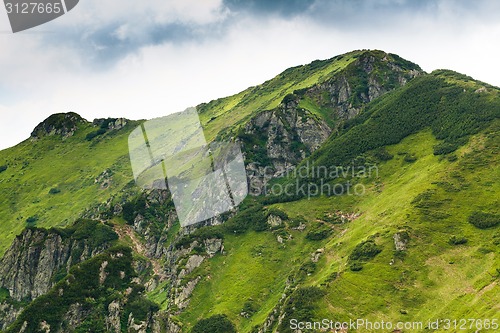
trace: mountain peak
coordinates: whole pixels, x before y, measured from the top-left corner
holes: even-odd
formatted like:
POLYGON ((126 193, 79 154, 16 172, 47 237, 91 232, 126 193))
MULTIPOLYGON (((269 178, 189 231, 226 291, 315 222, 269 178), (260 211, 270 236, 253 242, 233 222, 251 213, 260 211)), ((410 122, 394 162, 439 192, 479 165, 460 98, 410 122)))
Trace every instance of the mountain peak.
POLYGON ((89 123, 86 120, 76 113, 72 112, 66 113, 60 113, 54 114, 50 116, 42 122, 36 126, 31 134, 31 138, 35 139, 39 139, 45 136, 56 135, 60 135, 63 137, 68 137, 72 136, 77 129, 79 124, 89 123))

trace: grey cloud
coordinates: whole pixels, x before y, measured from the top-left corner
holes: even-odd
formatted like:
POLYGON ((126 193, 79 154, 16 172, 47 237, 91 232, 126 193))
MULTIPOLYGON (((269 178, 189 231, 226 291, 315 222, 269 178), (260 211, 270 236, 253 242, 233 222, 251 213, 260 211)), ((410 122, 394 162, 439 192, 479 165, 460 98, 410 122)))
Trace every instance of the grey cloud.
POLYGON ((260 14, 278 14, 287 17, 303 13, 309 9, 314 4, 315 0, 240 0, 225 0, 224 3, 230 10, 238 12, 242 11, 260 14))
POLYGON ((81 54, 83 62, 91 68, 100 69, 109 67, 124 57, 141 49, 142 47, 166 43, 179 44, 187 42, 197 42, 208 39, 218 39, 224 36, 239 19, 246 17, 259 18, 269 16, 281 17, 286 20, 299 16, 307 18, 319 25, 335 27, 344 31, 359 31, 397 24, 404 24, 405 18, 420 14, 431 17, 442 11, 450 11, 461 17, 496 17, 500 6, 498 1, 478 0, 473 3, 459 0, 422 0, 418 1, 408 0, 223 0, 221 10, 228 9, 233 15, 223 16, 218 20, 207 23, 184 21, 180 20, 163 23, 154 22, 150 16, 152 12, 148 11, 117 19, 110 17, 110 22, 103 20, 61 30, 47 37, 46 44, 69 46, 81 54), (123 36, 117 33, 121 26, 128 26, 129 31, 124 32, 123 36))
POLYGON ((446 14, 464 17, 478 17, 497 20, 500 9, 500 2, 493 0, 479 0, 475 1, 451 0, 336 0, 224 0, 224 4, 233 12, 259 16, 272 15, 287 19, 293 16, 302 16, 313 20, 320 24, 331 25, 347 29, 362 29, 375 24, 386 24, 404 15, 410 16, 424 14, 431 17, 438 14, 446 14))
POLYGON ((219 36, 224 29, 223 27, 224 23, 212 23, 204 25, 196 24, 190 24, 179 22, 164 24, 146 24, 142 26, 122 21, 97 27, 78 30, 70 30, 47 36, 46 45, 51 45, 55 47, 59 44, 63 44, 77 51, 81 58, 84 64, 94 69, 102 69, 111 66, 117 61, 132 53, 136 52, 143 47, 162 44, 166 43, 177 44, 200 41, 207 38, 215 38, 219 36), (124 26, 129 27, 130 31, 126 32, 121 37, 118 31, 124 26))

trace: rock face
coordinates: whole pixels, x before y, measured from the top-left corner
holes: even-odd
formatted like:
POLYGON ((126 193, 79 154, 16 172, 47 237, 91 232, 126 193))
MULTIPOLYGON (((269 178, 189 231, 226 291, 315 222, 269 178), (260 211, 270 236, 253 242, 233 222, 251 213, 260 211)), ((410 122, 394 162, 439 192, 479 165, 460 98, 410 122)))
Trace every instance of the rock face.
POLYGON ((8 325, 9 325, 16 320, 17 316, 22 312, 23 308, 21 307, 15 307, 14 305, 6 303, 0 303, 0 331, 7 329, 8 325))
POLYGON ((419 67, 413 64, 406 64, 398 56, 383 53, 378 55, 371 53, 365 53, 347 67, 341 74, 333 77, 329 80, 308 89, 303 93, 318 104, 331 110, 333 119, 347 120, 353 118, 359 113, 363 106, 378 97, 405 84, 414 77, 424 73, 419 67))
POLYGON ((65 138, 72 136, 77 129, 78 125, 88 123, 87 121, 77 114, 73 112, 67 113, 61 113, 52 115, 35 127, 35 128, 31 134, 31 139, 39 139, 44 136, 51 135, 59 135, 65 138))
POLYGON ((265 185, 269 179, 281 176, 292 169, 301 161, 320 147, 344 122, 357 116, 365 105, 380 96, 403 85, 416 76, 424 73, 417 65, 406 62, 395 55, 366 52, 344 69, 323 82, 309 88, 297 90, 284 98, 280 106, 275 109, 261 112, 249 120, 239 137, 242 142, 246 159, 250 193, 254 195, 262 194, 265 185))
POLYGON ((257 194, 267 179, 282 175, 296 165, 307 156, 318 148, 328 137, 331 133, 330 127, 322 120, 315 117, 308 111, 298 107, 298 100, 292 100, 287 103, 282 104, 278 109, 262 112, 250 120, 245 127, 245 131, 242 139, 247 161, 247 173, 251 182, 250 190, 252 194, 257 194))
MULTIPOLYGON (((10 298, 15 302, 32 300, 47 293, 60 279, 66 275, 71 266, 84 261, 102 252, 109 247, 109 243, 105 242, 98 244, 93 243, 92 235, 81 235, 75 237, 61 230, 52 229, 48 230, 37 228, 26 228, 14 241, 9 249, 0 260, 0 288, 8 289, 10 298)), ((22 310, 22 307, 14 306, 7 302, 0 304, 0 327, 4 329, 13 322, 22 310)), ((75 310, 67 315, 72 318, 76 316, 75 310)))
POLYGON ((106 319, 106 327, 108 332, 120 333, 121 331, 121 324, 120 319, 121 305, 118 301, 114 300, 116 301, 111 302, 108 307, 108 315, 106 319))
POLYGON ((64 237, 60 234, 42 229, 26 229, 15 240, 0 262, 0 286, 9 290, 11 297, 15 300, 31 300, 46 293, 55 284, 57 273, 61 271, 67 272, 70 266, 87 259, 103 251, 106 247, 92 248, 86 240, 80 241, 64 237))
POLYGON ((94 126, 98 126, 98 127, 110 130, 118 130, 124 127, 129 121, 128 119, 124 118, 97 118, 99 119, 94 119, 92 123, 94 126))
MULTIPOLYGON (((148 207, 159 207, 154 210, 154 214, 150 214, 148 218, 139 213, 135 218, 132 225, 134 231, 144 238, 144 255, 153 259, 159 259, 166 255, 168 251, 164 245, 171 230, 177 219, 177 215, 173 207, 170 193, 166 190, 153 190, 145 194, 145 201, 148 207)), ((121 207, 114 207, 115 215, 121 214, 121 207)))
POLYGON ((393 235, 394 243, 394 244, 396 251, 404 251, 407 249, 407 245, 409 241, 410 238, 408 232, 406 231, 400 231, 393 235))
POLYGON ((277 216, 270 214, 272 215, 269 215, 267 222, 268 223, 270 227, 276 227, 282 225, 283 221, 282 220, 279 216, 277 216))

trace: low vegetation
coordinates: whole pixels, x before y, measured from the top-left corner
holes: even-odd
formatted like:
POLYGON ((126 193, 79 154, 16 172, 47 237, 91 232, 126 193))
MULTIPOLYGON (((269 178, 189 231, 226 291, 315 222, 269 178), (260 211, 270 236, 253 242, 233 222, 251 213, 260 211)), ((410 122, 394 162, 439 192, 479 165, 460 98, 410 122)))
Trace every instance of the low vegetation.
POLYGON ((222 315, 215 315, 209 318, 200 320, 193 328, 190 333, 204 333, 208 332, 215 333, 237 333, 236 329, 234 325, 226 316, 222 315))

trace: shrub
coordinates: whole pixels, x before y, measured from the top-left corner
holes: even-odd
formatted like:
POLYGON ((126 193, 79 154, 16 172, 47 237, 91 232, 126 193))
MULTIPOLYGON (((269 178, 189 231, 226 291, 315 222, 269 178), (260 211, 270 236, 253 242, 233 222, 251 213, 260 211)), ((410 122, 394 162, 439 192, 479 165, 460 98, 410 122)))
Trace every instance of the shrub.
POLYGON ((130 312, 132 314, 136 323, 147 320, 149 315, 158 311, 160 307, 155 303, 141 296, 137 296, 132 300, 128 302, 124 310, 125 317, 128 319, 130 312))
POLYGON ((323 221, 327 222, 331 224, 342 224, 343 222, 342 217, 339 216, 335 214, 331 214, 327 212, 324 213, 319 215, 317 218, 323 221))
POLYGON ((312 261, 309 261, 305 263, 300 267, 300 271, 305 273, 306 274, 311 274, 315 272, 317 267, 317 265, 316 263, 312 261))
POLYGON ((69 236, 76 240, 83 240, 85 239, 89 240, 90 246, 97 247, 114 240, 118 239, 118 235, 114 231, 112 227, 106 225, 94 220, 78 219, 72 226, 68 228, 63 229, 64 233, 69 236))
POLYGON ((33 215, 35 216, 31 216, 26 219, 26 223, 31 224, 33 224, 37 222, 39 218, 37 217, 39 216, 33 215))
POLYGON ((262 205, 256 203, 252 203, 247 208, 242 210, 229 220, 224 226, 225 230, 231 233, 242 233, 250 229, 257 231, 263 231, 268 229, 267 216, 262 205))
POLYGON ((444 142, 438 144, 433 147, 434 153, 434 155, 443 155, 448 154, 455 151, 457 148, 458 150, 458 145, 454 143, 450 143, 444 142))
POLYGON ((10 293, 8 289, 1 287, 0 290, 0 303, 5 301, 6 300, 10 297, 10 293))
POLYGON ((314 241, 319 241, 325 239, 329 236, 330 236, 332 232, 331 228, 322 224, 317 224, 307 233, 306 238, 306 239, 314 241))
POLYGON ((459 245, 466 244, 468 241, 468 239, 464 237, 453 235, 455 236, 450 237, 449 242, 449 244, 454 245, 459 245))
POLYGON ((378 159, 380 161, 388 161, 392 159, 393 159, 394 155, 390 154, 385 147, 383 147, 376 149, 373 153, 374 157, 378 159))
POLYGON ((417 159, 417 157, 413 154, 407 154, 406 156, 405 154, 404 160, 405 162, 412 163, 416 161, 417 159))
POLYGON ((302 224, 306 224, 307 221, 306 220, 303 216, 298 216, 294 218, 293 218, 288 221, 288 226, 291 228, 295 228, 299 227, 302 224))
MULTIPOLYGON (((139 214, 143 216, 147 215, 146 214, 146 199, 144 196, 140 196, 136 198, 133 201, 127 202, 122 206, 122 215, 125 221, 129 224, 133 224, 133 223, 135 219, 139 214)), ((151 207, 153 210, 155 209, 151 207)))
POLYGON ((0 166, 0 173, 1 173, 7 170, 8 168, 8 166, 7 165, 4 165, 0 166))
POLYGON ((258 311, 259 308, 258 307, 252 299, 249 299, 244 305, 242 311, 245 315, 249 317, 253 315, 254 313, 258 311))
POLYGON ((207 319, 203 319, 197 322, 191 331, 191 333, 237 333, 236 329, 233 323, 224 315, 215 315, 207 319))
MULTIPOLYGON (((196 230, 192 233, 181 238, 175 245, 178 249, 187 247, 196 240, 200 243, 208 239, 224 239, 224 235, 222 231, 222 226, 205 226, 207 227, 202 227, 196 230)), ((199 251, 200 249, 193 248, 195 251, 199 251)), ((202 252, 205 250, 201 248, 202 252)))
POLYGON ((133 224, 135 217, 135 205, 129 201, 122 206, 122 214, 125 221, 129 224, 133 224))
POLYGON ((500 215, 476 211, 471 214, 468 219, 469 223, 473 224, 475 226, 480 229, 485 229, 494 227, 500 224, 500 215))
POLYGON ((118 119, 116 118, 106 118, 105 120, 104 118, 100 126, 100 129, 104 129, 105 130, 109 128, 109 124, 113 123, 118 119))
POLYGON ((61 190, 57 188, 52 188, 49 190, 49 194, 57 194, 61 192, 61 190))
POLYGON ((89 141, 90 141, 94 138, 105 133, 106 133, 106 129, 101 128, 97 130, 89 133, 86 136, 86 140, 89 141))
POLYGON ((285 316, 279 327, 279 332, 284 333, 291 333, 292 331, 289 324, 291 319, 295 319, 300 322, 312 321, 314 317, 314 313, 318 308, 318 302, 326 295, 324 291, 317 287, 306 287, 304 288, 299 288, 295 290, 288 300, 285 309, 285 316))
POLYGON ((368 260, 373 258, 377 255, 382 251, 381 247, 376 244, 373 240, 369 240, 361 243, 357 245, 349 256, 349 259, 354 261, 355 260, 368 260))
POLYGON ((357 262, 353 262, 349 267, 351 271, 358 271, 362 270, 363 267, 361 263, 357 262))
POLYGON ((289 94, 285 96, 282 101, 284 104, 288 104, 290 102, 295 101, 297 97, 293 94, 289 94))

